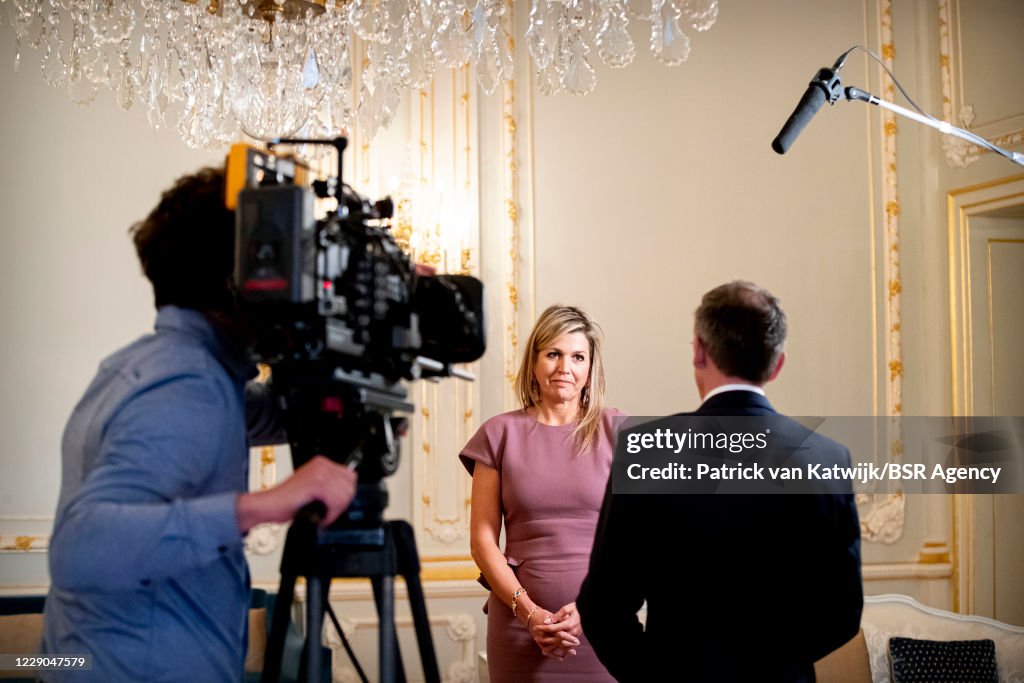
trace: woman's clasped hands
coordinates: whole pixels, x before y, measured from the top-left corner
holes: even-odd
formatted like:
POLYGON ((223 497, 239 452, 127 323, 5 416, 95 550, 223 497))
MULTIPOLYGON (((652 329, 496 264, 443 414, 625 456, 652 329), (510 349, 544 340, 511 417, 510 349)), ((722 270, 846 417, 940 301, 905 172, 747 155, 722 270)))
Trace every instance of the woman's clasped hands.
POLYGON ((567 657, 578 654, 575 648, 580 644, 579 636, 583 633, 575 603, 569 603, 553 613, 538 607, 527 621, 527 627, 531 635, 543 654, 564 661, 567 657))

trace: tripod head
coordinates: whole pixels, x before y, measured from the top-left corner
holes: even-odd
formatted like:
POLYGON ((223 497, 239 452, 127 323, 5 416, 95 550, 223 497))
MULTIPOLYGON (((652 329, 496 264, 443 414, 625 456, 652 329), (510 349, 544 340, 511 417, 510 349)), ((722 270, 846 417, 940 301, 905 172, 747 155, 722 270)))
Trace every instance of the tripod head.
POLYGON ((356 495, 346 512, 332 524, 332 529, 357 529, 379 527, 383 522, 383 513, 388 504, 388 495, 384 480, 398 469, 400 458, 400 440, 408 431, 408 419, 394 413, 411 413, 414 405, 406 401, 406 389, 398 382, 389 384, 382 376, 351 373, 331 365, 305 361, 295 364, 278 364, 274 369, 274 389, 284 403, 284 419, 291 448, 293 464, 296 469, 319 454, 356 470, 360 476, 356 495))

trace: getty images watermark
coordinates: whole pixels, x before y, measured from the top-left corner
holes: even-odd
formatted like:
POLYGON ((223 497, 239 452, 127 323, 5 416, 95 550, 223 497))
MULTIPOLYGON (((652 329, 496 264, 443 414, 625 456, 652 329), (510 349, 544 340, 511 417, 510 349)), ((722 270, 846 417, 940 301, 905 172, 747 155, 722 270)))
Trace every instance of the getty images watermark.
POLYGON ((1024 493, 1024 417, 828 417, 786 417, 773 415, 749 417, 680 416, 656 418, 627 418, 620 423, 613 469, 613 491, 622 494, 801 494, 854 492, 861 493, 1024 493), (840 443, 849 451, 849 460, 822 436, 840 443))

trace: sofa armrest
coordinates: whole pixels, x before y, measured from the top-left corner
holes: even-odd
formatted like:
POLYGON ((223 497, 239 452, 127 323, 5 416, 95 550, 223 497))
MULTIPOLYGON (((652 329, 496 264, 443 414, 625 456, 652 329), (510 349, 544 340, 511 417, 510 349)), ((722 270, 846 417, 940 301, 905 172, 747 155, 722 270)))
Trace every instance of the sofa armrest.
POLYGON ((994 641, 1000 683, 1024 681, 1024 628, 1007 624, 985 617, 958 614, 926 606, 905 595, 888 594, 866 597, 862 619, 862 628, 870 662, 872 679, 876 683, 890 682, 889 639, 895 636, 937 641, 990 639, 994 641))

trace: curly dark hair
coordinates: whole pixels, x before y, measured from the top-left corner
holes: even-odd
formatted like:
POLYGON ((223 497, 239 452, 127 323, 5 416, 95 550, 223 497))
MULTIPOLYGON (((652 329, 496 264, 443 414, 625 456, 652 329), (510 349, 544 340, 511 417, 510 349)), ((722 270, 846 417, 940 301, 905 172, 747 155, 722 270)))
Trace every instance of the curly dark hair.
POLYGON ((144 220, 131 227, 130 232, 145 275, 152 282, 156 308, 172 305, 204 311, 226 311, 231 305, 231 278, 234 260, 234 212, 225 207, 225 169, 206 167, 193 174, 179 178, 172 187, 164 192, 159 203, 144 220))
POLYGON ((750 282, 734 281, 715 288, 705 294, 695 314, 695 333, 716 366, 727 375, 762 384, 768 380, 783 350, 787 332, 787 320, 778 300, 768 291, 750 282))

